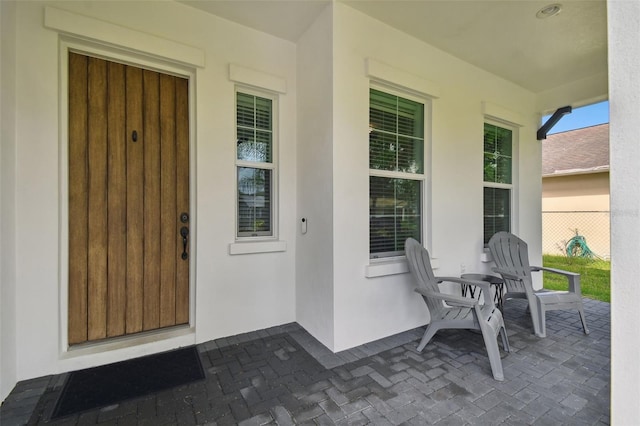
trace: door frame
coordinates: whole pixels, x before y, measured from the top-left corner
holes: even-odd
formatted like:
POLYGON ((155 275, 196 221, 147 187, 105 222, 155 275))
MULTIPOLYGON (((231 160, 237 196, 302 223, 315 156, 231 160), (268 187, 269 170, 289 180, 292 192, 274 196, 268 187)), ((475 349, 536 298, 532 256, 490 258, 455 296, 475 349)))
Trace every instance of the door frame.
POLYGON ((60 359, 98 353, 170 339, 176 337, 191 344, 195 343, 195 307, 197 238, 196 191, 196 140, 195 117, 196 113, 195 90, 196 69, 191 67, 165 60, 159 60, 122 48, 110 47, 67 36, 60 38, 58 54, 59 60, 59 223, 59 348, 60 359), (189 255, 189 321, 187 325, 180 325, 168 328, 137 333, 132 335, 110 338, 96 342, 89 342, 70 346, 68 342, 68 313, 69 279, 68 267, 69 255, 69 224, 68 127, 68 55, 71 50, 81 54, 184 78, 189 81, 188 95, 189 99, 189 215, 190 240, 189 255))

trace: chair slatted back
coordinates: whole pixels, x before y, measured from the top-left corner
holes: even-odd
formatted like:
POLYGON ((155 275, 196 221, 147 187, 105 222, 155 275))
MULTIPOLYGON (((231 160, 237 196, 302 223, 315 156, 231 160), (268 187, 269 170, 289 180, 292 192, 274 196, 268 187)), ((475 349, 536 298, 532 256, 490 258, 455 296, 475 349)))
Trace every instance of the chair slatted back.
POLYGON ((505 278, 505 285, 508 293, 522 293, 526 292, 526 282, 531 287, 531 273, 528 255, 528 247, 526 243, 515 235, 505 232, 498 232, 492 236, 488 244, 491 253, 497 267, 509 273, 522 277, 522 280, 514 280, 505 278))
MULTIPOLYGON (((418 288, 433 292, 440 292, 438 282, 435 278, 430 261, 430 257, 428 251, 416 240, 412 238, 408 238, 405 243, 405 251, 410 271, 415 278, 418 288)), ((423 296, 431 315, 438 315, 444 308, 443 301, 423 296)))

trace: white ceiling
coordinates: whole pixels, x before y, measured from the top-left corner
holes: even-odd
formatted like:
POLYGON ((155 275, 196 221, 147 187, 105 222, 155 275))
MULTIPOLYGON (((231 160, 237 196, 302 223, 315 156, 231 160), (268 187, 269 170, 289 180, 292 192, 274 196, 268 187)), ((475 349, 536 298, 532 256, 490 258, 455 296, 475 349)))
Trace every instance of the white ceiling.
MULTIPOLYGON (((386 0, 338 0, 357 10, 481 68, 537 93, 594 75, 607 72, 607 45, 606 0, 600 0, 386 0), (546 19, 536 19, 536 11, 554 2, 562 3, 562 13, 546 19)), ((224 18, 294 42, 299 38, 331 0, 180 0, 181 2, 224 18)))

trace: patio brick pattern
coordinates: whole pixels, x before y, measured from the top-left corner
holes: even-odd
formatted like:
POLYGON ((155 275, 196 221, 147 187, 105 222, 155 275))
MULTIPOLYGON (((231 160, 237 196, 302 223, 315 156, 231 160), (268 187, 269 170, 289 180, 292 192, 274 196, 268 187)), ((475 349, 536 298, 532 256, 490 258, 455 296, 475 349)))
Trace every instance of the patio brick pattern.
POLYGON ((578 313, 568 311, 547 312, 547 338, 541 339, 533 335, 525 304, 519 300, 509 301, 506 306, 505 319, 512 351, 509 355, 502 351, 505 382, 493 380, 481 335, 467 330, 446 330, 439 332, 421 354, 415 349, 424 330, 419 328, 336 354, 330 352, 296 323, 208 342, 197 345, 207 377, 203 381, 48 423, 66 375, 49 376, 19 383, 0 408, 0 425, 11 425, 263 425, 267 424, 288 425, 426 425, 493 425, 610 424, 610 304, 586 299, 585 308, 590 335, 583 335, 578 313))

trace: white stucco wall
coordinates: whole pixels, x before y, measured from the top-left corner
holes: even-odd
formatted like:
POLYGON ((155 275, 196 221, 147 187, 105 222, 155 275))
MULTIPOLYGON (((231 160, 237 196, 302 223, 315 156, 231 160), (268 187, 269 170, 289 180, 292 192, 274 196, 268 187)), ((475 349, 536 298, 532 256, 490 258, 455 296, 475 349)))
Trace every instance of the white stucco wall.
MULTIPOLYGON (((468 271, 489 271, 489 265, 482 262, 482 162, 483 102, 495 103, 508 112, 506 119, 516 116, 520 125, 520 150, 526 158, 540 158, 540 145, 534 138, 537 115, 534 110, 535 98, 533 94, 469 65, 339 3, 334 3, 298 42, 299 219, 307 215, 309 230, 306 235, 299 235, 297 249, 297 320, 333 351, 338 351, 425 324, 429 318, 422 301, 413 291, 413 283, 408 273, 369 278, 365 277, 365 269, 369 264, 368 125, 370 80, 365 71, 366 58, 396 67, 400 73, 412 74, 442 89, 442 97, 433 101, 433 125, 429 130, 427 183, 432 195, 425 205, 425 240, 444 275, 459 275, 462 263, 468 271)), ((540 211, 540 179, 528 177, 540 175, 540 161, 516 166, 520 177, 514 211, 540 211)), ((530 242, 535 263, 539 263, 541 218, 531 215, 524 221, 517 221, 516 230, 530 242)))
POLYGON ((640 414, 638 399, 640 392, 640 365, 638 361, 638 344, 640 340, 640 311, 638 307, 640 300, 640 288, 637 284, 637 278, 640 274, 640 263, 638 259, 640 251, 640 200, 638 189, 640 185, 640 145, 637 140, 640 133, 640 82, 638 75, 640 64, 640 2, 609 0, 608 11, 610 115, 611 167, 611 216, 612 262, 611 266, 612 312, 612 410, 611 423, 622 425, 637 424, 640 414))
POLYGON ((332 230, 334 225, 333 206, 333 127, 332 116, 334 97, 332 92, 333 82, 333 33, 333 6, 329 5, 313 25, 306 31, 297 44, 298 64, 298 200, 298 241, 296 245, 296 316, 299 323, 330 349, 334 349, 334 323, 333 252, 334 238, 332 230), (301 234, 301 221, 303 216, 307 222, 307 234, 301 234))
POLYGON ((366 279, 364 272, 369 263, 368 210, 368 93, 370 81, 365 71, 365 59, 370 58, 398 69, 400 75, 407 73, 428 81, 440 89, 439 98, 432 103, 433 116, 430 128, 432 152, 426 160, 432 191, 427 207, 425 239, 433 257, 439 259, 438 275, 459 275, 462 263, 468 271, 488 271, 488 265, 481 262, 482 230, 483 102, 489 102, 520 118, 519 140, 520 160, 516 165, 519 180, 516 210, 520 218, 516 231, 530 243, 533 264, 539 263, 541 242, 540 197, 540 144, 535 138, 536 123, 535 96, 513 84, 495 77, 337 2, 334 17, 334 47, 333 178, 335 330, 335 349, 340 350, 424 324, 428 319, 422 301, 414 292, 410 274, 399 274, 366 279))
POLYGON ((498 105, 488 109, 504 119, 518 122, 520 160, 516 164, 517 197, 514 203, 515 231, 530 242, 533 264, 540 264, 541 237, 540 200, 540 143, 534 139, 538 116, 535 110, 535 95, 509 82, 497 78, 339 3, 334 3, 298 42, 299 162, 299 217, 309 216, 309 232, 298 237, 297 256, 297 319, 331 350, 338 351, 425 324, 429 318, 422 301, 414 292, 411 277, 406 273, 367 278, 364 270, 374 263, 369 261, 368 186, 368 125, 370 80, 365 69, 367 59, 393 66, 399 76, 411 75, 437 88, 439 99, 434 99, 432 125, 428 130, 427 186, 431 195, 425 205, 425 239, 441 275, 459 275, 462 263, 467 271, 488 272, 490 264, 482 262, 482 165, 483 103, 498 105), (332 42, 332 50, 327 50, 327 42, 332 42))
MULTIPOLYGON (((290 43, 172 2, 110 2, 21 2, 17 3, 16 58, 17 74, 15 78, 17 154, 16 219, 16 300, 15 304, 16 344, 15 376, 20 380, 125 358, 295 321, 295 260, 296 204, 296 46, 290 43), (111 350, 93 355, 76 352, 67 354, 61 342, 65 333, 60 299, 66 282, 63 276, 66 255, 60 248, 59 224, 67 219, 61 215, 61 183, 59 125, 59 34, 43 26, 45 5, 72 12, 200 49, 204 52, 205 66, 195 69, 195 108, 192 112, 195 186, 191 224, 196 229, 193 249, 194 303, 193 332, 165 340, 111 350), (229 244, 235 242, 234 83, 228 79, 230 62, 285 80, 287 89, 279 98, 280 135, 279 156, 279 238, 286 243, 286 251, 229 256, 229 244)), ((134 38, 126 42, 134 45, 140 42, 134 38)), ((3 333, 1 338, 10 340, 13 336, 3 333)))
POLYGON ((16 295, 15 258, 14 248, 15 242, 15 156, 16 150, 15 117, 15 80, 16 76, 15 61, 15 2, 0 2, 0 26, 2 33, 0 40, 0 402, 9 393, 16 381, 16 312, 15 299, 16 295))

